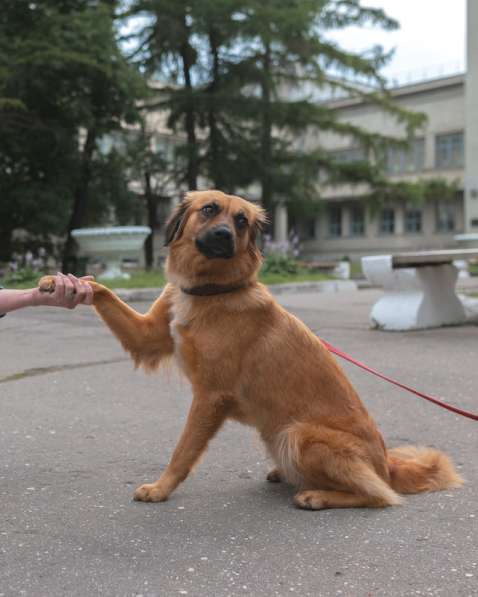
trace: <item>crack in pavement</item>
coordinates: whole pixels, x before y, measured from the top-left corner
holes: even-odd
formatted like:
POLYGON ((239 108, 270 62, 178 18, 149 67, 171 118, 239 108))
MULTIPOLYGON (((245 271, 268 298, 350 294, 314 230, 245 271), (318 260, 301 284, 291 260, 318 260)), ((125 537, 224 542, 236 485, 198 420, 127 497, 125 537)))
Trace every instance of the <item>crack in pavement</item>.
POLYGON ((24 370, 24 371, 9 375, 0 379, 0 384, 15 381, 40 375, 68 370, 111 364, 129 361, 131 359, 122 357, 124 358, 119 358, 103 360, 91 362, 77 363, 45 367, 32 368, 24 370))

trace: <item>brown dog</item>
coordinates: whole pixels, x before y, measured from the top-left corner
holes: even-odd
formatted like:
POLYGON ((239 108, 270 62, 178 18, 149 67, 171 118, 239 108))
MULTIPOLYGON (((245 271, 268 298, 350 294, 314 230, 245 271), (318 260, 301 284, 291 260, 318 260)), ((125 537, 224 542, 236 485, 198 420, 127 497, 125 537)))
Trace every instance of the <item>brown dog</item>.
MULTIPOLYGON (((228 417, 252 426, 257 429, 277 467, 267 476, 270 481, 285 480, 297 486, 295 505, 313 510, 329 507, 382 507, 401 503, 398 493, 414 493, 460 486, 462 481, 447 456, 435 450, 409 447, 387 450, 379 431, 342 370, 318 338, 298 319, 283 309, 257 279, 262 257, 255 245, 255 237, 265 220, 264 212, 250 202, 218 191, 190 192, 169 220, 166 233, 170 251, 167 267, 168 285, 147 314, 141 316, 106 288, 94 282, 94 307, 137 364, 148 370, 156 369, 165 358, 174 356, 193 386, 193 401, 185 428, 168 467, 156 482, 140 486, 133 495, 137 501, 163 501, 186 478, 210 440, 228 417)), ((52 277, 40 280, 40 286, 44 291, 52 290, 52 277)))

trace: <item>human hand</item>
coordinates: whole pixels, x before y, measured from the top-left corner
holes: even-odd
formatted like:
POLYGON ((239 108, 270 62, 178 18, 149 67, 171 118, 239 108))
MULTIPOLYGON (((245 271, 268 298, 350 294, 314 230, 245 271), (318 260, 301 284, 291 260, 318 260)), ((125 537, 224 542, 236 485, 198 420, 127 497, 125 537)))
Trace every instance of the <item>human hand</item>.
POLYGON ((93 287, 87 282, 95 280, 93 276, 86 276, 78 278, 71 274, 66 275, 59 272, 56 276, 50 278, 49 287, 45 288, 42 286, 34 290, 33 303, 35 305, 55 306, 64 308, 73 309, 79 304, 91 305, 93 302, 93 287))

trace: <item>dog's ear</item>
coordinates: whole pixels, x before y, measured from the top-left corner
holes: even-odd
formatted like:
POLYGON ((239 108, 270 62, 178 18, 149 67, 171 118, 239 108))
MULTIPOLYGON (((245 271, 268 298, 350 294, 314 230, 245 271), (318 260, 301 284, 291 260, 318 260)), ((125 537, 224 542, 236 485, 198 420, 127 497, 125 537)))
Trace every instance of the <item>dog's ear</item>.
POLYGON ((166 224, 165 237, 165 246, 169 245, 180 236, 184 227, 186 213, 191 205, 192 200, 188 193, 181 202, 174 210, 166 224))
POLYGON ((266 211, 260 207, 254 206, 254 221, 251 228, 251 239, 254 243, 257 236, 257 234, 263 231, 269 222, 269 220, 266 211))

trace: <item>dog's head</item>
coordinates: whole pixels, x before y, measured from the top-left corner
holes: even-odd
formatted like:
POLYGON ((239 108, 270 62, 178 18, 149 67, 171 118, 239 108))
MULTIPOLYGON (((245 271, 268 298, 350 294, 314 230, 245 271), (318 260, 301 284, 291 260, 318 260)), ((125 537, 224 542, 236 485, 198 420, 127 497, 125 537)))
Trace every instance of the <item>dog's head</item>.
POLYGON ((166 245, 170 245, 170 255, 168 261, 168 273, 173 277, 179 277, 182 283, 206 282, 225 283, 242 281, 256 273, 261 263, 261 257, 255 243, 257 234, 266 221, 265 212, 254 204, 239 197, 225 194, 214 190, 187 193, 184 200, 176 209, 167 223, 166 232, 166 245))

